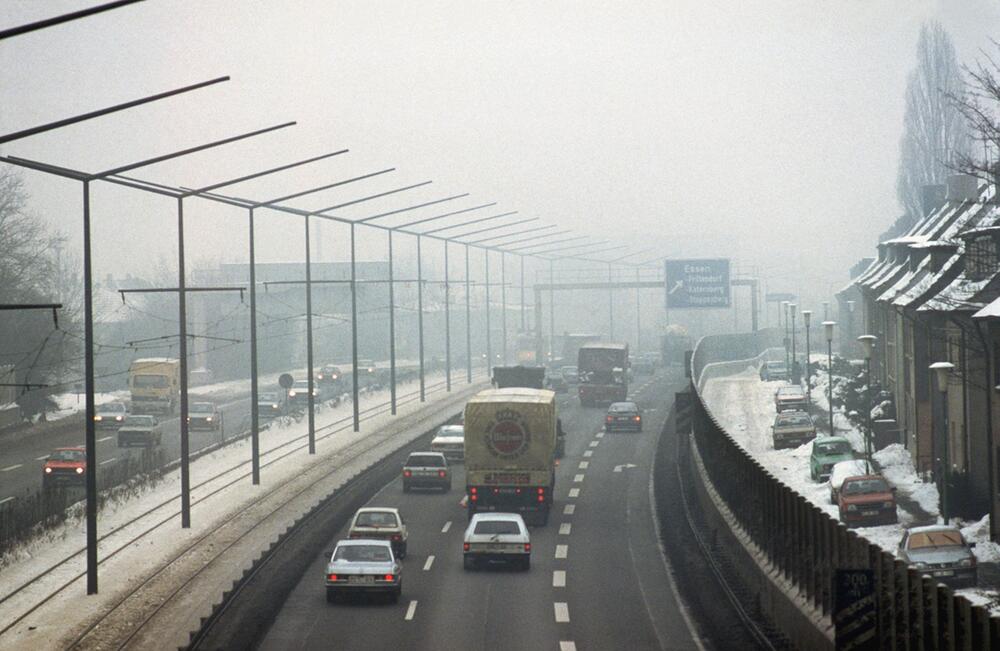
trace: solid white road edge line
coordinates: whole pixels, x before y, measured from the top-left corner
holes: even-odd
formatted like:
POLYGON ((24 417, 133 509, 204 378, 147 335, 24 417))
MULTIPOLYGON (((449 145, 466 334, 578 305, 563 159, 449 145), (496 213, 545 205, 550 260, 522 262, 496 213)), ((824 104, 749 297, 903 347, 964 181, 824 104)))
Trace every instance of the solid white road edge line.
POLYGON ((568 556, 568 545, 560 544, 556 545, 555 554, 555 559, 566 559, 568 556))
POLYGON ((404 618, 406 621, 410 621, 414 618, 417 605, 417 600, 411 600, 410 602, 404 618))
POLYGON ((558 623, 567 623, 570 621, 568 608, 568 604, 565 602, 554 602, 554 609, 555 621, 558 623))
POLYGON ((441 533, 447 533, 452 525, 452 521, 447 521, 444 525, 441 530, 441 533))
POLYGON ((553 570, 552 586, 555 588, 562 588, 566 586, 566 570, 553 570))
POLYGON ((434 555, 429 555, 423 567, 424 572, 425 571, 429 571, 431 568, 433 564, 435 557, 434 555))

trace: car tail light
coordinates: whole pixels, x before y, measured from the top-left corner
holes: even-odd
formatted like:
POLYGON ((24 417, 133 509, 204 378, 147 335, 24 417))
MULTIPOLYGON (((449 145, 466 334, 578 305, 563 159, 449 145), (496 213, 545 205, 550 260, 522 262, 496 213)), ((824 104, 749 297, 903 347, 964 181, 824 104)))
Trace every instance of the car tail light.
POLYGON ((520 488, 516 488, 515 491, 516 494, 521 494, 521 490, 520 488))
POLYGON ((524 551, 526 552, 530 552, 531 550, 531 546, 530 542, 524 544, 524 551))
POLYGON ((544 502, 545 500, 545 490, 542 486, 537 489, 537 501, 540 502, 544 502))
POLYGON ((610 416, 606 416, 606 421, 607 423, 611 423, 613 420, 612 416, 608 415, 610 416))
POLYGON ((470 543, 466 542, 464 543, 463 544, 463 550, 467 552, 468 551, 470 550, 470 543))
POLYGON ((403 476, 406 477, 410 477, 412 476, 412 472, 409 470, 404 470, 403 472, 403 476))
POLYGON ((401 539, 401 535, 397 534, 393 534, 391 537, 391 540, 394 541, 400 541, 401 539))
POLYGON ((499 494, 499 488, 494 488, 493 491, 494 494, 499 494))
POLYGON ((478 500, 478 496, 477 494, 473 492, 470 496, 470 500, 474 502, 478 500))
POLYGON ((475 494, 477 493, 477 487, 473 486, 469 488, 470 493, 475 494))
POLYGON ((446 472, 443 470, 439 470, 438 472, 438 476, 442 478, 443 478, 446 476, 446 472))
POLYGON ((384 581, 390 581, 390 582, 394 580, 394 575, 392 574, 388 574, 384 575, 384 581))
POLYGON ((329 581, 334 582, 338 581, 338 575, 336 574, 328 574, 327 577, 329 581))

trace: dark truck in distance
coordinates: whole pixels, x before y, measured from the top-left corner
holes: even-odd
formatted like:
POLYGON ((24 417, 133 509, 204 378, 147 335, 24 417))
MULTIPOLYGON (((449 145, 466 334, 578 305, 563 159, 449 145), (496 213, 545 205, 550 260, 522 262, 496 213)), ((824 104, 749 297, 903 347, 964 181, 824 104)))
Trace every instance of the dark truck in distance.
POLYGON ((598 403, 622 402, 627 400, 628 388, 628 369, 629 349, 628 344, 618 343, 590 343, 580 347, 578 354, 578 372, 579 376, 578 395, 582 406, 587 407, 594 406, 598 403))

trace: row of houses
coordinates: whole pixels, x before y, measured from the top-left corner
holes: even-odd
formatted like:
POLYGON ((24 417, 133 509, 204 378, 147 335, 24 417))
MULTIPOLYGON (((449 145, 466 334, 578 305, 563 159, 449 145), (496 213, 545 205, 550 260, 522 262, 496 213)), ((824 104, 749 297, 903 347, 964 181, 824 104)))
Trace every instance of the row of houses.
MULTIPOLYGON (((987 184, 965 174, 950 177, 946 186, 925 187, 925 213, 905 234, 879 243, 878 253, 838 296, 840 316, 853 309, 856 317, 842 333, 842 352, 856 358, 859 352, 853 339, 862 333, 877 336, 872 363, 872 384, 891 394, 896 407, 895 438, 907 448, 917 470, 938 483, 949 482, 949 512, 967 517, 997 514, 1000 461, 995 440, 1000 433, 1000 207, 996 198, 1000 167, 993 182, 987 184), (929 365, 947 361, 954 366, 941 384, 929 365)), ((996 540, 996 517, 991 517, 991 529, 996 540)))

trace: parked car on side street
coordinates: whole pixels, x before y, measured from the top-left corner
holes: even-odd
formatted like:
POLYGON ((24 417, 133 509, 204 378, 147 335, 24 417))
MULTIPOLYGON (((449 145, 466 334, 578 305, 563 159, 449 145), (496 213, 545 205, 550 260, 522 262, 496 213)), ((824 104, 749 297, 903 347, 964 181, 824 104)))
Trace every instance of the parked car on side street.
POLYGON ((409 491, 413 488, 436 488, 446 492, 450 491, 452 484, 451 473, 445 456, 438 452, 414 452, 409 455, 402 468, 402 489, 404 493, 409 491))
POLYGON ((203 430, 220 431, 223 424, 223 415, 213 402, 194 402, 189 406, 188 415, 189 430, 203 430))
POLYGON ((835 463, 830 472, 828 483, 831 504, 837 504, 838 494, 841 485, 846 478, 854 476, 864 475, 869 472, 869 468, 864 459, 851 459, 835 463))
POLYGON ((895 491, 882 476, 872 474, 846 478, 838 492, 838 508, 841 521, 848 527, 896 524, 898 520, 895 495, 895 491))
POLYGON ((810 478, 814 481, 819 482, 829 479, 834 465, 842 461, 849 461, 854 460, 854 453, 849 441, 843 437, 833 436, 826 436, 814 440, 810 457, 810 478))
POLYGON ((389 542, 380 540, 359 539, 339 541, 333 551, 327 554, 329 559, 326 567, 325 576, 326 597, 328 602, 334 602, 338 597, 349 594, 372 593, 386 593, 394 604, 398 602, 402 589, 402 568, 389 542))
POLYGON ((354 539, 362 538, 369 539, 386 540, 391 543, 395 557, 405 559, 407 547, 407 528, 398 509, 382 507, 365 507, 358 510, 352 519, 349 529, 349 538, 354 539))
POLYGON ((899 544, 897 554, 899 558, 927 576, 954 589, 976 587, 978 580, 978 570, 976 558, 972 550, 973 546, 966 542, 961 532, 957 527, 948 525, 931 525, 911 528, 905 531, 899 544))
POLYGON ((86 459, 86 453, 83 447, 56 448, 46 459, 42 470, 43 478, 43 488, 47 489, 55 485, 64 484, 83 485, 85 481, 87 468, 86 459))
POLYGON ((774 396, 775 407, 777 412, 788 411, 792 410, 797 411, 807 411, 807 404, 806 395, 802 388, 798 386, 782 386, 777 389, 774 396))
POLYGON ((520 514, 496 512, 481 512, 474 515, 470 520, 463 537, 463 563, 466 570, 475 569, 485 562, 502 562, 509 563, 523 570, 530 570, 531 549, 530 534, 520 514))
POLYGON ((816 438, 816 427, 808 413, 800 411, 785 411, 777 414, 772 427, 772 441, 774 450, 791 447, 797 447, 816 438))
POLYGON ((101 404, 96 406, 94 420, 96 429, 118 429, 124 421, 127 414, 127 409, 125 403, 118 401, 101 404))
POLYGON ((759 376, 761 380, 767 382, 780 380, 785 381, 789 381, 789 376, 787 366, 784 361, 768 361, 761 364, 759 376))

